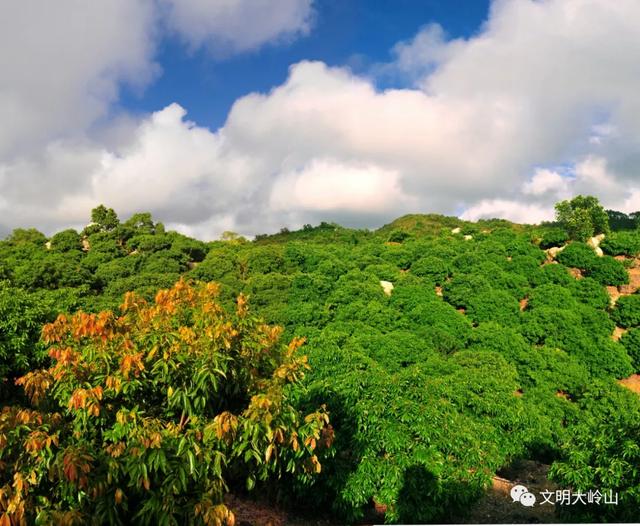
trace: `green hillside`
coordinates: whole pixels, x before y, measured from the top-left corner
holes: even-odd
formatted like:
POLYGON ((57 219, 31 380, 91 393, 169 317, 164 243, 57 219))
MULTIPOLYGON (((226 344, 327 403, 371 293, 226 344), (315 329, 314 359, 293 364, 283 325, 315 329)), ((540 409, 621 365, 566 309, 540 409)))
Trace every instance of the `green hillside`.
POLYGON ((249 240, 233 235, 208 243, 167 230, 145 213, 121 222, 112 211, 100 207, 83 233, 67 229, 49 238, 35 230, 17 230, 0 243, 0 388, 4 407, 0 421, 0 513, 13 498, 26 520, 75 523, 97 516, 103 523, 226 523, 221 495, 251 491, 288 507, 341 524, 359 522, 378 510, 377 520, 395 523, 439 522, 462 516, 490 487, 495 473, 521 458, 551 464, 550 477, 559 487, 619 493, 620 504, 559 507, 554 520, 632 520, 640 503, 640 397, 617 381, 640 371, 640 294, 636 294, 640 230, 617 214, 622 229, 608 234, 601 244, 603 256, 581 241, 568 242, 569 234, 558 225, 520 225, 501 220, 471 222, 432 214, 404 216, 375 231, 349 229, 327 223, 249 240), (568 244, 554 259, 544 249, 568 244), (283 326, 283 334, 263 324, 283 326), (613 306, 610 294, 622 295, 613 306))

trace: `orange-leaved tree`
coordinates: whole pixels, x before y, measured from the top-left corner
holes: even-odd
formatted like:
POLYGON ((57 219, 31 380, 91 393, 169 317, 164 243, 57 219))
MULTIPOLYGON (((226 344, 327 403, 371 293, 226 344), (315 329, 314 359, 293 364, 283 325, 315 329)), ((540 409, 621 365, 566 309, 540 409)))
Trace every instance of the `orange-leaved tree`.
POLYGON ((292 406, 289 387, 299 382, 308 363, 298 350, 304 341, 295 339, 287 345, 281 342, 282 328, 266 325, 250 314, 245 296, 238 297, 236 312, 228 313, 217 303, 218 284, 191 283, 180 280, 172 289, 159 291, 153 304, 127 292, 119 315, 111 312, 62 316, 42 329, 52 362, 51 368, 30 372, 17 381, 31 399, 33 408, 5 407, 0 414, 0 524, 45 523, 69 524, 91 522, 102 524, 234 524, 234 516, 222 501, 229 484, 244 483, 250 490, 257 481, 288 472, 307 480, 321 469, 316 450, 330 446, 333 434, 325 408, 304 416, 292 406))

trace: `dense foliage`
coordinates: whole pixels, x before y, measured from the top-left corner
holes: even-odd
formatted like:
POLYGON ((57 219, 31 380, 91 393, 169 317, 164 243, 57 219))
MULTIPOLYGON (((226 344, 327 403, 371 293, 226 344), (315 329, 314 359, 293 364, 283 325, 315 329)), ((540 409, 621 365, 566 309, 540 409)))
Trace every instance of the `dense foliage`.
POLYGON ((0 415, 0 460, 4 466, 0 483, 0 511, 14 523, 29 522, 67 524, 91 520, 101 524, 186 524, 197 520, 204 524, 228 524, 232 516, 222 501, 229 484, 241 480, 250 488, 269 476, 293 473, 305 477, 322 469, 314 450, 331 444, 332 432, 323 409, 304 416, 291 405, 290 386, 300 381, 307 360, 296 353, 303 341, 295 338, 287 347, 280 342, 281 328, 264 325, 249 314, 244 296, 239 297, 235 314, 230 315, 217 304, 218 286, 214 284, 193 287, 181 280, 171 289, 158 292, 153 305, 132 293, 126 295, 119 315, 109 311, 62 316, 43 328, 44 337, 53 366, 30 372, 18 380, 33 404, 32 408, 6 407, 0 415))
POLYGON ((570 200, 563 201, 556 204, 556 220, 565 228, 571 239, 580 241, 584 241, 596 235, 609 232, 609 216, 605 210, 600 204, 597 198, 590 196, 583 196, 579 195, 570 200))
MULTIPOLYGON (((443 521, 459 515, 486 490, 497 470, 522 457, 554 464, 553 475, 562 485, 597 485, 623 492, 626 500, 603 518, 625 520, 636 502, 640 481, 633 477, 605 477, 607 462, 626 470, 639 443, 633 421, 638 397, 615 384, 639 369, 640 295, 622 296, 613 308, 605 287, 628 283, 627 262, 612 256, 636 257, 637 231, 609 233, 601 245, 607 256, 601 258, 582 240, 607 228, 591 200, 575 216, 590 221, 589 232, 572 231, 566 222, 535 227, 494 220, 473 223, 435 215, 407 215, 376 231, 351 230, 330 223, 248 240, 230 232, 207 244, 167 230, 146 213, 121 221, 112 209, 98 207, 84 232, 65 231, 48 238, 35 230, 17 230, 0 244, 0 366, 6 403, 3 424, 8 430, 3 484, 11 482, 15 469, 24 475, 24 502, 38 506, 43 517, 72 517, 77 512, 117 523, 124 515, 151 522, 191 520, 196 504, 209 501, 222 521, 221 489, 261 486, 268 494, 314 513, 332 512, 340 523, 355 523, 377 508, 388 522, 443 521), (299 354, 275 342, 280 333, 264 324, 284 326, 283 339, 296 342, 305 337, 309 369, 302 379, 299 354), (253 396, 279 397, 266 426, 251 411, 253 396), (106 340, 75 332, 84 319, 115 328, 106 340), (76 478, 71 482, 64 472, 66 451, 90 451, 91 460, 75 456, 76 478), (50 348, 70 349, 80 361, 54 379, 62 355, 50 348), (166 304, 167 294, 194 298, 171 313, 151 314, 166 304), (35 430, 57 439, 39 443, 33 456, 24 445, 35 430), (214 314, 225 327, 218 335, 195 329, 211 323, 214 314), (44 378, 49 387, 30 408, 21 388, 33 397, 44 378), (224 428, 237 432, 233 441, 210 431, 204 446, 205 430, 224 428), (274 425, 283 428, 283 443, 266 453, 275 436, 274 425), (248 298, 252 314, 240 315, 237 297, 248 298), (128 453, 113 457, 105 448, 122 442, 128 453), (257 352, 264 338, 273 338, 267 357, 257 352), (611 338, 616 325, 629 329, 618 343, 611 338), (565 246, 553 262, 543 249, 565 246), (331 454, 314 451, 330 441, 336 431, 331 454), (238 330, 230 350, 219 340, 238 330), (86 465, 91 470, 84 489, 78 485, 86 465), (186 285, 180 277, 219 285, 186 285), (121 363, 129 351, 132 357, 126 376, 121 363), (281 366, 294 368, 293 376, 280 377, 281 366), (54 322, 44 334, 49 340, 39 339, 41 325, 54 322), (386 294, 380 281, 392 282, 393 290, 386 294), (254 429, 255 439, 245 440, 242 433, 254 429), (115 315, 126 291, 125 311, 115 315), (161 435, 161 447, 153 447, 155 432, 161 435), (298 432, 298 449, 289 438, 298 432), (77 375, 81 363, 90 369, 77 375), (219 417, 226 411, 237 420, 219 417), (16 417, 30 420, 17 426, 16 417)), ((594 510, 580 510, 586 517, 601 518, 594 510)), ((5 495, 16 495, 12 484, 5 495)))

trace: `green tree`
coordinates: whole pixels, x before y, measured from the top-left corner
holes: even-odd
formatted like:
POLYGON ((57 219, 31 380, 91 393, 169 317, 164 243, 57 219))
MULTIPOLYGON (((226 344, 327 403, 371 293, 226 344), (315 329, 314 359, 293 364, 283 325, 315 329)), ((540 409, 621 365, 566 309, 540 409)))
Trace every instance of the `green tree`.
POLYGON ((66 252, 74 250, 81 250, 82 247, 80 234, 75 229, 69 229, 56 233, 51 239, 51 250, 57 252, 66 252))
POLYGON ((585 241, 595 235, 609 232, 608 215, 596 197, 579 195, 571 200, 567 200, 560 202, 555 205, 556 213, 556 219, 567 231, 571 239, 581 241, 585 241))
POLYGON ((619 505, 605 505, 589 504, 563 507, 571 522, 632 522, 637 520, 637 511, 640 504, 640 471, 636 468, 640 463, 640 448, 637 443, 640 432, 640 399, 636 394, 616 385, 597 381, 578 401, 582 415, 578 423, 570 429, 562 446, 562 457, 551 466, 550 477, 564 487, 572 487, 577 493, 597 489, 604 493, 610 491, 619 493, 619 505))
POLYGON ((119 220, 116 213, 112 208, 108 208, 101 204, 101 205, 91 210, 91 224, 85 228, 83 233, 86 235, 90 235, 99 232, 112 231, 117 228, 119 224, 119 220))

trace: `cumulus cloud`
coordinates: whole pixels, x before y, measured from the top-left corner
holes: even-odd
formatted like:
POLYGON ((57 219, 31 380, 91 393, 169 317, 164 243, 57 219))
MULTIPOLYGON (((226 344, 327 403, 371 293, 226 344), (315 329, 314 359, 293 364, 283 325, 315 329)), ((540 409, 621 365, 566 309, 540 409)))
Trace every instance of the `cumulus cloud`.
POLYGON ((54 137, 62 137, 83 130, 107 113, 111 104, 117 100, 119 87, 124 84, 140 90, 160 72, 152 57, 154 42, 154 13, 150 3, 143 0, 116 0, 105 2, 79 2, 71 0, 48 2, 33 0, 5 1, 0 8, 0 121, 4 124, 0 129, 0 161, 20 154, 29 155, 41 148, 54 137))
POLYGON ((520 223, 535 224, 544 221, 554 220, 554 211, 553 207, 548 207, 511 200, 495 199, 489 200, 483 200, 467 209, 460 217, 465 220, 476 221, 479 219, 487 219, 496 218, 505 219, 520 223))
MULTIPOLYGON (((640 202, 640 185, 635 167, 640 163, 640 69, 640 34, 637 30, 640 4, 634 0, 502 0, 493 2, 488 20, 473 37, 451 41, 438 26, 430 25, 392 50, 393 67, 412 78, 409 88, 378 90, 374 79, 353 74, 349 69, 304 61, 291 66, 287 80, 267 93, 248 94, 235 102, 222 129, 212 131, 189 122, 182 107, 173 104, 137 122, 124 121, 108 145, 104 139, 63 136, 0 165, 0 195, 0 210, 24 224, 48 225, 75 221, 100 201, 124 213, 147 209, 181 229, 207 238, 229 228, 249 235, 318 220, 342 220, 350 224, 376 226, 404 212, 462 212, 466 219, 500 216, 529 223, 552 218, 554 201, 579 193, 597 194, 608 207, 629 211, 640 202)), ((249 37, 224 32, 234 24, 219 25, 230 5, 243 14, 250 2, 234 1, 207 3, 163 1, 163 15, 191 46, 214 45, 240 51, 308 30, 309 2, 285 2, 277 20, 264 16, 263 33, 254 28, 251 16, 242 17, 249 37)), ((119 84, 128 81, 130 68, 142 67, 150 79, 154 73, 152 56, 143 45, 134 63, 124 56, 89 70, 76 90, 83 109, 93 82, 108 88, 98 91, 102 110, 86 111, 84 126, 109 105, 119 84)), ((147 22, 135 30, 153 39, 153 12, 146 13, 150 3, 136 4, 147 22)), ((0 93, 0 107, 17 108, 0 93)), ((60 126, 59 117, 46 116, 52 126, 60 126)), ((260 14, 261 2, 252 2, 256 14, 260 14)), ((0 135, 0 150, 10 140, 0 135)), ((25 108, 26 127, 32 117, 25 108)))
POLYGON ((274 211, 302 210, 323 212, 328 211, 353 211, 367 213, 376 213, 393 210, 401 210, 414 201, 404 194, 399 187, 399 172, 368 164, 346 164, 328 159, 314 159, 301 170, 282 174, 272 188, 270 204, 274 211))
POLYGON ((570 179, 551 169, 537 169, 531 179, 524 184, 522 189, 523 195, 542 196, 550 194, 554 197, 564 196, 569 193, 570 179))
POLYGON ((269 42, 289 39, 308 31, 312 13, 311 0, 282 0, 275 10, 273 3, 224 0, 220 2, 145 0, 119 0, 79 3, 73 0, 50 2, 26 0, 3 3, 0 7, 0 159, 0 236, 15 226, 34 225, 49 232, 64 226, 83 224, 96 200, 111 201, 126 213, 148 207, 172 220, 175 202, 190 200, 191 206, 176 206, 184 223, 216 216, 213 210, 241 179, 244 162, 241 153, 226 161, 218 148, 220 137, 183 120, 184 111, 174 105, 145 118, 114 111, 122 87, 142 92, 162 71, 153 57, 167 23, 193 46, 220 42, 228 52, 245 51, 269 42), (212 196, 198 193, 198 186, 212 169, 226 172, 206 185, 217 189, 212 196))
POLYGON ((169 28, 178 34, 193 49, 207 44, 213 52, 238 52, 256 49, 265 43, 291 39, 309 32, 313 13, 311 0, 219 0, 215 1, 203 0, 160 0, 169 28))

